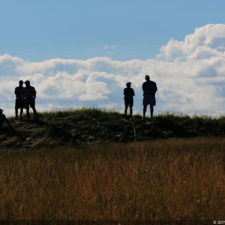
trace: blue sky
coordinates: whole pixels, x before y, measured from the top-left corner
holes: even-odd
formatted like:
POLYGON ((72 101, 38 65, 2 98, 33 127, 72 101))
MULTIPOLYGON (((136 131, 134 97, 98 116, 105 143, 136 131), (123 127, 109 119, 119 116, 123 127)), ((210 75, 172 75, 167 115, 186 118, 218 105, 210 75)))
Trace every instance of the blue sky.
POLYGON ((124 107, 123 98, 123 92, 126 82, 131 81, 136 94, 135 99, 134 112, 142 112, 142 92, 141 88, 145 74, 149 74, 158 85, 156 113, 165 112, 171 112, 215 114, 224 114, 225 100, 225 1, 221 0, 92 0, 0 0, 0 108, 5 109, 6 114, 12 114, 15 101, 14 90, 20 79, 30 80, 37 90, 37 107, 38 111, 56 108, 87 107, 98 107, 109 108, 122 111, 124 107))
POLYGON ((31 60, 38 61, 57 57, 62 58, 67 58, 86 59, 98 56, 107 56, 117 60, 146 59, 155 57, 159 52, 161 46, 166 44, 172 37, 177 40, 183 40, 186 34, 193 32, 195 28, 208 24, 225 23, 224 8, 225 10, 225 1, 221 0, 150 0, 114 0, 112 1, 102 0, 16 0, 0 0, 0 55, 5 53, 20 57, 26 60, 31 60))

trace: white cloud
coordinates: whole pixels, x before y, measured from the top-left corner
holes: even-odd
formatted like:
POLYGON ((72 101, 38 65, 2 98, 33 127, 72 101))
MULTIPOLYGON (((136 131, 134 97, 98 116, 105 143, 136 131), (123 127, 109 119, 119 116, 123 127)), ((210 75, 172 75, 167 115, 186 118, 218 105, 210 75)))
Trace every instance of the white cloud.
POLYGON ((119 45, 105 45, 104 48, 106 50, 114 49, 119 48, 119 45))
POLYGON ((184 41, 179 41, 172 39, 166 45, 162 47, 158 56, 158 59, 171 60, 169 61, 180 60, 195 60, 215 58, 220 57, 224 57, 225 45, 225 24, 209 24, 202 27, 195 29, 194 33, 190 34, 186 36, 184 41))
POLYGON ((142 111, 142 95, 141 86, 144 81, 145 74, 150 74, 153 80, 157 82, 159 90, 157 94, 157 111, 175 111, 189 113, 199 112, 208 113, 219 113, 224 112, 225 102, 225 24, 210 24, 205 26, 195 29, 194 33, 187 35, 183 41, 179 41, 172 39, 166 45, 162 47, 159 54, 155 59, 120 61, 105 57, 98 57, 85 60, 68 59, 53 59, 40 62, 31 62, 15 57, 8 55, 4 55, 0 56, 0 107, 10 110, 14 108, 14 89, 20 79, 26 80, 29 79, 37 91, 37 102, 39 109, 45 109, 49 107, 55 107, 60 108, 80 106, 91 106, 100 107, 105 106, 119 110, 123 109, 123 89, 127 81, 131 81, 136 94, 135 99, 135 111, 142 111))

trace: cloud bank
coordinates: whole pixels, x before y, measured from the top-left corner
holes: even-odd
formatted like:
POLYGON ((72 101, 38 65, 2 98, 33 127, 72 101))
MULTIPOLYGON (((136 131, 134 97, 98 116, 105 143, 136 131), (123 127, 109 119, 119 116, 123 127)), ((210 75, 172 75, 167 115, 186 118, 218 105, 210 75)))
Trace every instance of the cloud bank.
POLYGON ((152 80, 156 81, 158 87, 156 111, 167 111, 189 113, 224 113, 225 103, 225 24, 209 24, 196 29, 192 34, 187 35, 183 41, 171 39, 166 45, 161 47, 159 54, 154 59, 142 60, 135 59, 127 61, 119 61, 108 58, 98 57, 85 60, 67 59, 56 58, 40 62, 31 62, 6 54, 0 56, 0 107, 10 112, 14 107, 14 90, 20 79, 25 80, 29 79, 37 91, 37 109, 45 109, 73 107, 104 107, 119 110, 123 110, 123 90, 126 82, 131 81, 136 94, 135 99, 135 110, 140 112, 142 109, 142 95, 141 86, 144 81, 145 74, 150 74, 152 80))

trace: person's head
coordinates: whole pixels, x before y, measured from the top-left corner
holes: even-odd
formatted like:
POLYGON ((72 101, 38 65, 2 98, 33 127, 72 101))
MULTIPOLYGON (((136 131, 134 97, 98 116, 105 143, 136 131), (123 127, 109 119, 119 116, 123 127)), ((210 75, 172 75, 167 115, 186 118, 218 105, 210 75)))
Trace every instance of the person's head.
POLYGON ((28 80, 26 81, 25 82, 26 86, 30 86, 30 81, 28 80))
POLYGON ((130 88, 132 83, 131 82, 127 82, 126 84, 127 88, 130 88))
POLYGON ((23 81, 21 79, 19 82, 19 86, 23 86, 23 81))
POLYGON ((1 108, 0 110, 0 115, 4 114, 3 113, 3 110, 1 108))
POLYGON ((148 81, 150 80, 150 76, 149 75, 145 75, 145 80, 148 81))

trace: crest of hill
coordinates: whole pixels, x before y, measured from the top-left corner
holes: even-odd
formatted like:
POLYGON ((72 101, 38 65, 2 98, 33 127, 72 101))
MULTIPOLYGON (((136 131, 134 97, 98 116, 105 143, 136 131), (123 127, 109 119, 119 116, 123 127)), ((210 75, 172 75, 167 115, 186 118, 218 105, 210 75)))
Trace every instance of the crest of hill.
POLYGON ((36 148, 54 146, 70 146, 83 145, 99 142, 101 143, 141 141, 147 141, 155 139, 162 139, 174 137, 187 137, 210 136, 225 136, 225 117, 213 118, 206 116, 196 116, 192 117, 185 115, 168 114, 155 116, 154 118, 143 121, 141 116, 139 115, 134 116, 132 120, 117 112, 112 112, 96 109, 82 109, 78 110, 73 110, 59 111, 39 113, 38 120, 29 122, 25 121, 17 121, 13 118, 8 119, 16 131, 12 131, 6 126, 4 126, 0 134, 0 149, 17 149, 36 148))

